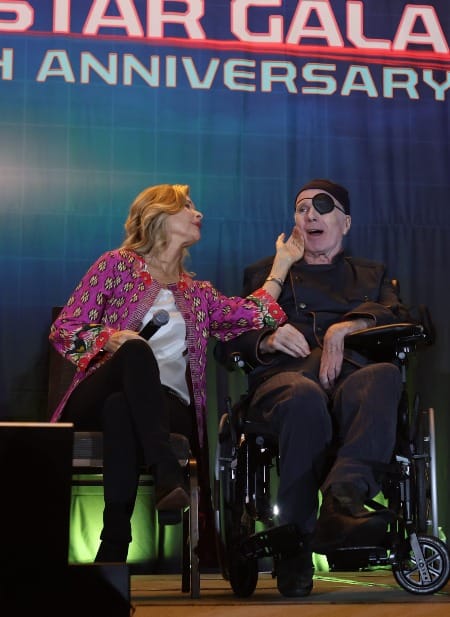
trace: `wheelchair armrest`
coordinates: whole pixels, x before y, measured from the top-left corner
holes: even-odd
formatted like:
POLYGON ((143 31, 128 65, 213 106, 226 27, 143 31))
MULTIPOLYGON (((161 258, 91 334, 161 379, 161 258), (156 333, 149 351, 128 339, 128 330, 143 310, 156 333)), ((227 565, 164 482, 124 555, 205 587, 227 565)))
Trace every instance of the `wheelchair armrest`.
POLYGON ((422 324, 404 323, 397 323, 361 329, 345 337, 345 347, 352 349, 364 355, 373 356, 395 356, 395 353, 402 348, 410 348, 419 343, 428 343, 428 334, 422 324))
MULTIPOLYGON (((427 308, 423 305, 419 306, 420 318, 416 323, 408 322, 403 322, 372 327, 359 330, 345 337, 345 347, 377 361, 390 361, 394 359, 399 351, 409 352, 413 350, 417 344, 432 345, 435 340, 435 329, 427 308)), ((217 343, 214 349, 214 356, 217 362, 223 366, 230 372, 240 370, 248 374, 251 369, 239 352, 229 352, 229 348, 217 343)))
POLYGON ((418 323, 422 324, 425 330, 427 337, 425 342, 429 345, 433 345, 435 341, 436 337, 436 331, 435 326, 431 317, 431 314, 427 306, 421 303, 418 308, 419 316, 418 323))

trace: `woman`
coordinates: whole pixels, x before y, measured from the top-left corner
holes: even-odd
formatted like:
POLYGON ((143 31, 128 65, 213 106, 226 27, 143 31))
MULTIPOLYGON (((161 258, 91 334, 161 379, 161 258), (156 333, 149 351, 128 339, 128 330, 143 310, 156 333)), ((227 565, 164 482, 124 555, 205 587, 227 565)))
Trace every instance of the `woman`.
POLYGON ((277 278, 284 279, 289 267, 298 256, 298 239, 292 236, 284 243, 284 233, 277 240, 277 254, 272 271, 273 277, 246 299, 222 296, 208 281, 195 281, 184 265, 188 247, 200 239, 202 215, 191 200, 188 186, 163 184, 146 188, 134 200, 125 224, 126 237, 121 247, 103 254, 88 270, 51 327, 50 340, 60 354, 78 366, 72 383, 53 415, 52 421, 73 422, 77 430, 102 430, 104 442, 104 508, 101 541, 95 562, 126 562, 131 533, 131 517, 134 507, 140 471, 142 464, 154 474, 156 509, 179 509, 189 503, 181 469, 169 445, 169 432, 178 432, 188 436, 195 453, 207 468, 206 405, 206 352, 209 335, 225 341, 249 329, 258 329, 268 325, 276 328, 286 317, 275 301, 280 291, 277 278), (168 311, 171 319, 147 341, 138 334, 160 308, 168 311))

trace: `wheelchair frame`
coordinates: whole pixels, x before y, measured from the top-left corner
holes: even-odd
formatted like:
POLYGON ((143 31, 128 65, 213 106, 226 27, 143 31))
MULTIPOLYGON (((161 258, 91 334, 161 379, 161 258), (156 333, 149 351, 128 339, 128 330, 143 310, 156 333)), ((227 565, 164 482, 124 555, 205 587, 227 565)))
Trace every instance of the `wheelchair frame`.
MULTIPOLYGON (((448 546, 439 537, 436 472, 435 419, 434 408, 419 410, 419 400, 417 394, 411 406, 406 387, 406 371, 410 355, 420 343, 430 344, 430 336, 422 324, 397 324, 364 329, 346 338, 346 345, 370 352, 374 359, 389 359, 398 365, 402 376, 403 392, 398 411, 398 438, 392 463, 386 467, 387 482, 382 486, 388 509, 395 513, 395 521, 390 523, 384 546, 345 547, 326 555, 330 570, 353 570, 373 566, 391 566, 396 581, 408 592, 422 595, 435 593, 447 584, 450 573, 450 558, 448 546)), ((234 406, 228 398, 225 411, 220 420, 216 453, 214 496, 217 536, 222 544, 218 549, 223 577, 228 580, 234 593, 239 597, 249 597, 256 588, 259 570, 258 560, 265 557, 275 560, 286 550, 288 543, 300 542, 295 526, 277 526, 275 509, 271 503, 271 475, 275 469, 278 474, 278 454, 276 438, 263 422, 248 421, 245 417, 245 395, 234 406), (264 530, 256 532, 257 523, 264 530)), ((232 354, 231 365, 242 368, 243 363, 237 354, 232 354)), ((366 505, 375 509, 384 508, 378 502, 368 501, 366 505)))

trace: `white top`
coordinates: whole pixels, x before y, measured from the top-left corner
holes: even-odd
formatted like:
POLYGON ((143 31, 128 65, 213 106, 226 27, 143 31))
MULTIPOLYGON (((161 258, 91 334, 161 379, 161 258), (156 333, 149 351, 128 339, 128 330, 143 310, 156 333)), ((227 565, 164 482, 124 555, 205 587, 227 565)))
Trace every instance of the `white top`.
POLYGON ((191 400, 186 380, 187 357, 186 336, 186 329, 185 322, 175 303, 173 294, 169 289, 161 288, 152 307, 143 318, 141 329, 151 320, 155 312, 164 308, 170 314, 168 323, 160 327, 151 337, 148 342, 155 356, 159 367, 161 383, 172 389, 189 405, 191 400))

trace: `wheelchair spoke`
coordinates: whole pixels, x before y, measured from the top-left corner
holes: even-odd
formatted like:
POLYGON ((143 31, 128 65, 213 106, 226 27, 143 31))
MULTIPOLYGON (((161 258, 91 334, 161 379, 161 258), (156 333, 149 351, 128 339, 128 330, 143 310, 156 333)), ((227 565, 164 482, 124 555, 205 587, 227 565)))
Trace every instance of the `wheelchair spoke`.
POLYGON ((421 594, 430 594, 439 591, 448 582, 450 571, 450 557, 446 545, 437 538, 430 536, 418 536, 417 540, 424 559, 424 563, 417 563, 417 559, 410 545, 405 554, 401 559, 399 563, 394 566, 393 572, 396 579, 403 588, 412 593, 421 594), (427 577, 423 576, 425 570, 427 577))

